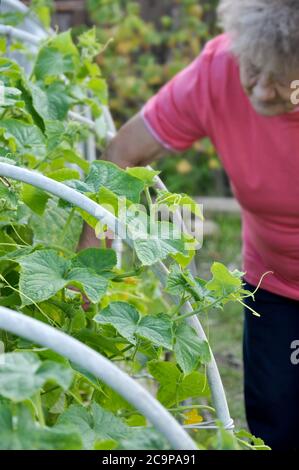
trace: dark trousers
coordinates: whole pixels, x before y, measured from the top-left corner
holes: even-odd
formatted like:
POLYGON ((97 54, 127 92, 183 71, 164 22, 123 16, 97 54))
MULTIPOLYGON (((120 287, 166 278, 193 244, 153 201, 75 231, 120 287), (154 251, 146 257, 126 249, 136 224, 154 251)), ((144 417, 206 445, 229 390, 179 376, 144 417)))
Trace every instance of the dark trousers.
MULTIPOLYGON (((245 307, 244 312, 244 327, 243 348, 244 370, 244 387, 246 414, 249 427, 252 434, 263 439, 273 450, 299 450, 299 363, 297 364, 299 356, 296 352, 299 348, 299 302, 270 292, 260 288, 255 295, 255 301, 249 298, 244 302, 261 314, 259 318, 255 316, 245 307), (290 349, 294 340, 298 340, 296 349, 290 349)), ((244 287, 252 292, 256 288, 246 282, 244 287)))

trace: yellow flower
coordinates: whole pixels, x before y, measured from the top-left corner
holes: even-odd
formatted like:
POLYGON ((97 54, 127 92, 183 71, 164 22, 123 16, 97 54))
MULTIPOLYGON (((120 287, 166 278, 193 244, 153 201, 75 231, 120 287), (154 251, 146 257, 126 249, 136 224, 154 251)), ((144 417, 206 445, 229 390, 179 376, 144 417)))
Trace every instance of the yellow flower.
POLYGON ((184 424, 187 425, 198 424, 202 422, 203 421, 203 417, 202 416, 198 414, 198 410, 196 409, 192 409, 192 410, 186 413, 185 412, 185 417, 184 424))

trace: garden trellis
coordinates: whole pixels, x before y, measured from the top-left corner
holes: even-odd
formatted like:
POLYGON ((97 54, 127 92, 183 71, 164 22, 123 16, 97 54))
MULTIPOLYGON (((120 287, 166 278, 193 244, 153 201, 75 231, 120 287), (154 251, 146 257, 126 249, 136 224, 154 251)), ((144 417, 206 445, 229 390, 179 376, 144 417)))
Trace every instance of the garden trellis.
MULTIPOLYGON (((191 440, 185 432, 166 410, 161 411, 162 406, 152 398, 145 406, 146 400, 150 398, 148 392, 144 391, 139 400, 136 399, 138 386, 127 376, 123 372, 119 372, 121 379, 117 385, 113 380, 108 378, 116 375, 116 366, 98 354, 72 338, 64 335, 64 346, 59 345, 63 334, 21 314, 7 309, 1 309, 1 317, 0 324, 1 328, 37 342, 43 346, 47 347, 79 363, 78 359, 81 352, 85 352, 81 357, 81 364, 84 368, 102 379, 146 415, 151 422, 165 435, 171 444, 177 448, 195 448, 191 440), (129 387, 124 386, 125 382, 129 387)), ((7 178, 26 183, 69 202, 74 206, 82 209, 113 230, 117 232, 120 223, 113 215, 98 204, 77 191, 63 184, 46 177, 37 172, 0 162, 0 175, 7 178)), ((217 416, 225 429, 233 430, 233 422, 230 416, 224 390, 218 369, 212 352, 211 359, 207 366, 207 375, 217 416)), ((0 25, 0 34, 22 40, 34 46, 38 46, 47 36, 40 26, 32 19, 32 34, 27 31, 9 26, 0 25)), ((82 115, 77 112, 69 112, 69 118, 87 125, 91 131, 91 137, 88 143, 89 155, 87 159, 92 160, 94 156, 95 140, 92 134, 97 134, 96 124, 91 120, 90 115, 82 115)), ((206 341, 206 336, 199 320, 196 315, 192 315, 192 305, 187 301, 181 310, 181 314, 190 314, 186 321, 195 329, 200 339, 206 341)), ((115 134, 116 130, 108 108, 103 105, 103 116, 107 125, 106 141, 111 140, 115 134)), ((151 267, 164 286, 169 273, 168 269, 163 262, 159 261, 151 267)), ((14 0, 7 0, 2 3, 8 8, 14 8, 24 12, 25 7, 14 0)), ((218 428, 214 422, 200 423, 197 428, 218 428)), ((159 178, 155 177, 158 189, 166 189, 159 178)), ((132 246, 131 239, 124 240, 132 246)), ((174 302, 178 304, 178 299, 173 297, 174 302)), ((120 252, 119 246, 115 246, 116 250, 120 252)))

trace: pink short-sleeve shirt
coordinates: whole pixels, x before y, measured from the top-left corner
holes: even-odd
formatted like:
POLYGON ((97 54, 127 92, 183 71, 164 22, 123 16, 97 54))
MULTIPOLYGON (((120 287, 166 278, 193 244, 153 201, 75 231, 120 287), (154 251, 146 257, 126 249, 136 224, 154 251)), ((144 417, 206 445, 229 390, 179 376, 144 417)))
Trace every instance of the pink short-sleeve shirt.
POLYGON ((149 130, 160 143, 171 150, 182 151, 192 146, 195 141, 206 136, 210 138, 217 150, 231 183, 232 191, 242 207, 243 268, 246 273, 245 278, 248 282, 257 285, 262 275, 267 271, 274 272, 264 277, 261 287, 275 293, 291 298, 299 300, 299 112, 287 113, 272 117, 266 117, 258 114, 251 105, 241 85, 238 64, 229 49, 229 37, 223 33, 207 43, 201 54, 187 67, 179 73, 145 104, 141 112, 145 123, 149 130))

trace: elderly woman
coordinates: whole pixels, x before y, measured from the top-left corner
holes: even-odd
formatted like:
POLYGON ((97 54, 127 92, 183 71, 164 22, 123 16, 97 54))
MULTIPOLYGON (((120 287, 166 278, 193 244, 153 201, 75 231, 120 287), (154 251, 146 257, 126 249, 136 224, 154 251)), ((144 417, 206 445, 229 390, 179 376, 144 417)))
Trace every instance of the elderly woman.
POLYGON ((292 346, 299 337, 299 114, 293 81, 299 79, 299 6, 297 0, 221 0, 219 8, 220 21, 226 32, 207 43, 201 54, 186 68, 178 74, 147 102, 140 112, 123 127, 106 151, 106 158, 122 167, 144 165, 171 152, 183 152, 199 139, 208 136, 215 146, 230 180, 232 189, 242 208, 243 262, 245 287, 253 292, 264 272, 272 271, 263 280, 253 302, 252 298, 246 302, 261 314, 260 319, 245 309, 243 353, 244 357, 246 414, 250 430, 274 449, 292 449, 299 446, 299 368, 292 346))

